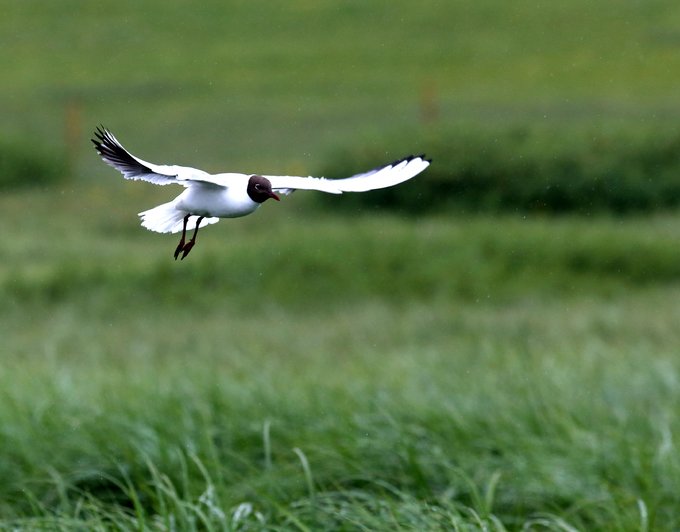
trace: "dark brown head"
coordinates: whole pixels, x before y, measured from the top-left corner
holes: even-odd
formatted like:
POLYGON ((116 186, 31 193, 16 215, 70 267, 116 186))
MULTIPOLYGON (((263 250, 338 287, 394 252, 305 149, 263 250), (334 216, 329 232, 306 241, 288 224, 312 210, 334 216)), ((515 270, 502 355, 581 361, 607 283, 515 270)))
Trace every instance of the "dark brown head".
POLYGON ((279 196, 272 191, 271 182, 263 176, 254 175, 249 178, 247 189, 248 196, 256 203, 262 203, 270 198, 280 201, 279 196))

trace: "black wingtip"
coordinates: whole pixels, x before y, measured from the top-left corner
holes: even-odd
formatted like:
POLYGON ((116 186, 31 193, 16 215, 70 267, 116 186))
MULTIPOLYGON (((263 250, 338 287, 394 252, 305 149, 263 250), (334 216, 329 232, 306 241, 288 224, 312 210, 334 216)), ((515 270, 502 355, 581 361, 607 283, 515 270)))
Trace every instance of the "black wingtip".
POLYGON ((405 157, 396 160, 387 166, 391 166, 393 167, 403 162, 410 162, 416 159, 421 159, 429 164, 432 162, 432 158, 428 159, 424 153, 417 155, 409 155, 405 157))
POLYGON ((139 168, 142 167, 146 174, 150 172, 147 168, 142 165, 129 153, 125 149, 117 140, 109 130, 100 124, 95 130, 94 134, 95 138, 91 139, 98 154, 109 164, 113 166, 120 171, 122 171, 127 178, 129 173, 139 172, 139 168))
POLYGON ((430 163, 432 162, 432 158, 427 158, 426 154, 424 153, 422 153, 418 155, 413 158, 417 158, 421 159, 426 162, 430 163))
POLYGON ((94 135, 95 138, 90 139, 94 145, 96 150, 101 154, 101 150, 104 144, 107 140, 108 135, 110 134, 107 128, 101 124, 95 128, 94 135))
POLYGON ((415 156, 412 156, 412 159, 420 159, 428 163, 432 163, 432 159, 427 157, 425 153, 421 153, 415 156))
POLYGON ((124 149, 113 135, 107 128, 100 124, 94 131, 94 137, 96 138, 91 139, 96 149, 100 155, 105 156, 126 155, 129 159, 129 155, 124 149))

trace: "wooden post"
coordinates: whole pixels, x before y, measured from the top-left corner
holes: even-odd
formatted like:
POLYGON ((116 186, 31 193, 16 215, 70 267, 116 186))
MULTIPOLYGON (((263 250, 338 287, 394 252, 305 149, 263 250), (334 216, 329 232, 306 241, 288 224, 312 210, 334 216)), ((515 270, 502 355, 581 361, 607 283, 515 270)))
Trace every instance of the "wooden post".
POLYGON ((76 173, 79 150, 82 140, 82 101, 76 96, 72 96, 67 98, 65 105, 65 111, 64 136, 67 159, 67 169, 70 179, 74 177, 76 173))
POLYGON ((440 112, 438 97, 435 82, 432 80, 427 80, 421 85, 420 100, 420 113, 421 123, 425 125, 430 125, 439 120, 440 112))

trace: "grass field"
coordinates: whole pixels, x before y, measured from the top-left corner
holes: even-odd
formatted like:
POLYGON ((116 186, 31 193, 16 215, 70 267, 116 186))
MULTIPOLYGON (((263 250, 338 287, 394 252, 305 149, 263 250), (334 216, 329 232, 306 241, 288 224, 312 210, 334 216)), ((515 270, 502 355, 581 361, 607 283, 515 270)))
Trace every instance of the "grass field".
POLYGON ((88 141, 93 126, 106 123, 133 151, 152 161, 181 163, 211 170, 312 173, 345 150, 382 145, 389 161, 407 148, 457 162, 457 153, 430 153, 427 143, 440 131, 488 133, 514 126, 552 134, 546 146, 559 144, 559 132, 676 131, 680 10, 671 0, 635 1, 330 2, 324 1, 200 3, 120 0, 115 3, 0 1, 1 140, 67 152, 71 178, 50 186, 1 191, 0 210, 0 530, 679 530, 680 284, 679 213, 627 216, 466 215, 464 210, 407 216, 358 207, 339 212, 301 192, 244 219, 226 221, 204 231, 187 261, 173 261, 176 236, 151 234, 139 227, 134 213, 168 200, 175 191, 123 180, 98 160, 88 141))
POLYGON ((152 160, 163 160, 175 153, 179 163, 222 171, 226 166, 268 173, 279 171, 314 172, 338 146, 377 141, 393 131, 407 131, 413 139, 412 150, 425 150, 418 133, 420 126, 514 123, 560 124, 574 122, 633 127, 659 123, 674 124, 680 115, 677 99, 680 10, 674 1, 574 0, 561 4, 523 0, 509 3, 490 0, 471 2, 428 0, 421 2, 297 1, 274 5, 269 2, 202 2, 200 9, 185 1, 168 8, 161 0, 121 0, 113 4, 64 0, 52 2, 2 0, 0 71, 6 72, 0 90, 0 110, 4 118, 1 134, 60 148, 66 143, 73 153, 76 176, 95 179, 101 171, 86 139, 97 123, 107 124, 120 138, 152 160))
POLYGON ((8 224, 29 201, 36 213, 49 212, 49 225, 37 214, 3 235, 0 393, 1 523, 6 528, 235 530, 282 529, 452 529, 671 530, 676 528, 680 470, 675 443, 678 439, 680 274, 676 243, 680 220, 674 216, 632 219, 453 218, 429 216, 409 219, 385 215, 346 218, 299 210, 294 196, 245 220, 234 220, 206 230, 190 258, 177 264, 171 257, 176 238, 149 233, 137 227, 132 213, 165 193, 149 186, 88 187, 62 196, 55 206, 52 193, 23 192, 2 197, 0 211, 8 224), (123 206, 109 207, 116 195, 123 206))

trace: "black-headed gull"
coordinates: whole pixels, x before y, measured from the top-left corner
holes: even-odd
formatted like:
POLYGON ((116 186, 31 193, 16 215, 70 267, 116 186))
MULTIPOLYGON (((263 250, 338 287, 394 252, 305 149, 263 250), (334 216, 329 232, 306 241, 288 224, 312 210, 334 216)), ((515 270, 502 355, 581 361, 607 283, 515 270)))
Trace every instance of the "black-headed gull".
POLYGON ((428 167, 431 161, 423 155, 406 157, 395 162, 345 179, 331 179, 311 177, 259 175, 236 173, 209 174, 195 168, 172 165, 158 165, 147 162, 129 153, 109 130, 100 126, 95 132, 94 146, 104 161, 122 173, 126 179, 147 181, 158 185, 181 184, 187 189, 172 201, 140 213, 142 226, 152 231, 163 233, 183 233, 174 254, 176 260, 181 252, 183 260, 195 244, 199 227, 218 222, 220 218, 234 218, 250 214, 269 198, 280 200, 278 193, 286 195, 298 189, 319 191, 336 194, 347 192, 361 192, 393 186, 412 178, 428 167), (186 241, 186 232, 194 229, 191 240, 186 241))

